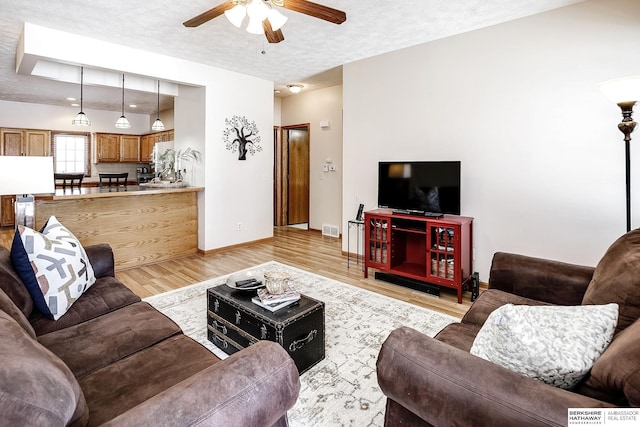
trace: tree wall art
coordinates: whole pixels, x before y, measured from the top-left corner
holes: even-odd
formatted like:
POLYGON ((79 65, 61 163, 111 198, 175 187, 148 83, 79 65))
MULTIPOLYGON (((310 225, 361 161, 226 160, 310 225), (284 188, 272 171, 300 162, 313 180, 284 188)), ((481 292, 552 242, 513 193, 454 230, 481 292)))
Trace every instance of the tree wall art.
POLYGON ((247 153, 253 155, 263 150, 260 144, 261 138, 258 134, 259 132, 255 121, 249 122, 245 116, 234 115, 231 119, 225 119, 226 128, 223 133, 223 140, 226 145, 226 149, 232 151, 238 151, 238 160, 246 160, 247 153))

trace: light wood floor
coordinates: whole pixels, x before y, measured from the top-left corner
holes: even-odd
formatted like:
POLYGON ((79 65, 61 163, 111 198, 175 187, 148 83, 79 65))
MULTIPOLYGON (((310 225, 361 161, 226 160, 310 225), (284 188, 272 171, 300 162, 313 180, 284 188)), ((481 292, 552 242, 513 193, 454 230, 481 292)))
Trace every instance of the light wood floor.
MULTIPOLYGON (((391 297, 454 316, 461 317, 470 306, 470 292, 464 292, 463 304, 458 304, 455 291, 443 288, 439 298, 392 284, 375 280, 371 271, 368 279, 364 279, 361 266, 356 264, 353 256, 348 270, 346 257, 342 255, 340 239, 322 236, 319 231, 309 231, 288 227, 275 227, 273 239, 248 244, 222 250, 205 256, 196 254, 154 264, 117 271, 115 276, 142 298, 230 273, 272 260, 280 262, 391 297)), ((14 230, 0 230, 0 244, 10 247, 14 230)))

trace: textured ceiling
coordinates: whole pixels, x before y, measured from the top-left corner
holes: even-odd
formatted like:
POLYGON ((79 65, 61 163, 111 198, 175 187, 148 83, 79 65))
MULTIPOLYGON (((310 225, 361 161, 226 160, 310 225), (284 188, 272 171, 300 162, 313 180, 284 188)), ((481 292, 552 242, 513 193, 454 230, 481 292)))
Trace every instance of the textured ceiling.
MULTIPOLYGON (((64 98, 79 95, 78 85, 15 73, 15 54, 24 21, 34 24, 235 71, 274 81, 276 88, 285 93, 286 84, 299 83, 309 90, 341 84, 341 65, 365 58, 580 2, 585 0, 317 0, 317 2, 346 12, 347 20, 340 26, 280 8, 281 12, 290 18, 282 29, 285 40, 278 44, 269 44, 263 36, 252 35, 233 27, 223 15, 196 28, 186 28, 181 23, 222 2, 218 0, 0 0, 0 99, 58 105, 70 105, 64 98)), ((85 109, 120 111, 120 90, 112 88, 92 86, 85 88, 85 109)), ((138 104, 137 113, 155 114, 157 95, 133 91, 127 94, 127 103, 138 104)), ((172 98, 162 96, 162 109, 172 106, 172 98)))

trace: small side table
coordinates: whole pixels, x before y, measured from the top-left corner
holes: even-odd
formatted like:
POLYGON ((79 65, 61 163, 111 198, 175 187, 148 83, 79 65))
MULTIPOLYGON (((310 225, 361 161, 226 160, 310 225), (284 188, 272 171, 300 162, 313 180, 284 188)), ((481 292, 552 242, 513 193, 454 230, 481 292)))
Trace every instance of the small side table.
MULTIPOLYGON (((356 234, 357 238, 356 247, 356 263, 359 264, 360 239, 360 232, 364 225, 364 221, 354 220, 348 220, 347 238, 348 242, 347 259, 347 269, 350 265, 350 259, 351 255, 350 248, 350 229, 355 226, 356 229, 356 234)), ((364 259, 363 262, 364 265, 364 259)))

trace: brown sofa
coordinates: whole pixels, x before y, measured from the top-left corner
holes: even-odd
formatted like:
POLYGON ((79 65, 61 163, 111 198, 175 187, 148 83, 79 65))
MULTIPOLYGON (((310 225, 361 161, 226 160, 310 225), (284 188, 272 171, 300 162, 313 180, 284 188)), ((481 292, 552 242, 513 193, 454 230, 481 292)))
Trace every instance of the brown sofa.
POLYGON ((2 425, 25 426, 169 425, 288 426, 286 412, 296 402, 300 386, 296 365, 277 343, 262 341, 222 361, 201 345, 185 335, 174 322, 139 298, 114 277, 113 253, 108 245, 96 245, 85 248, 98 280, 71 307, 69 311, 57 321, 50 320, 35 310, 30 296, 13 269, 8 249, 0 246, 0 418, 2 425))
POLYGON ((640 229, 620 237, 608 250, 596 268, 580 266, 507 253, 495 253, 490 272, 489 289, 482 293, 459 323, 449 324, 434 339, 405 326, 393 331, 383 345, 377 363, 378 382, 387 399, 385 426, 508 426, 562 426, 568 423, 568 408, 581 408, 627 406, 640 407, 640 229), (490 313, 504 304, 549 305, 607 304, 612 302, 619 304, 619 316, 613 340, 593 366, 587 377, 571 390, 564 390, 524 376, 469 353, 476 336, 490 313))

